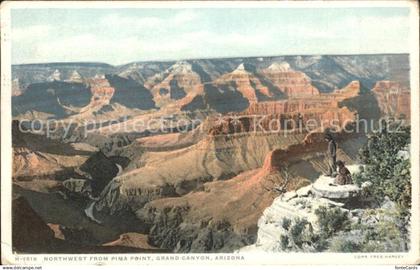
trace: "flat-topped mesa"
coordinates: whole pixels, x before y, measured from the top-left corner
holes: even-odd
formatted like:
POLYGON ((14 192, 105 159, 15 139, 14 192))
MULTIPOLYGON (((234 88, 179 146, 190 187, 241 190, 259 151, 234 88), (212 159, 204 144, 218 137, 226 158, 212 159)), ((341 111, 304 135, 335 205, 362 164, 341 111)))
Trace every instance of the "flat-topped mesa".
POLYGON ((372 90, 375 96, 381 111, 383 115, 400 118, 405 118, 410 119, 410 90, 405 88, 401 86, 401 84, 395 81, 378 81, 375 85, 372 90))
POLYGON ((311 85, 311 80, 305 73, 298 71, 293 70, 287 62, 283 62, 279 63, 275 62, 265 69, 260 72, 267 78, 278 88, 289 97, 308 96, 314 96, 319 95, 318 89, 311 85))

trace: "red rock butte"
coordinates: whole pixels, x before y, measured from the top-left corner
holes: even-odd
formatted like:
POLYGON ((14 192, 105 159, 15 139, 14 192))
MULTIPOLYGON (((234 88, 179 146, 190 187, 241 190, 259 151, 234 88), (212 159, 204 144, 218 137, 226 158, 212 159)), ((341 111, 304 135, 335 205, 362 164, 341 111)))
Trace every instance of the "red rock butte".
POLYGON ((311 85, 311 80, 305 73, 298 71, 293 70, 287 62, 278 63, 277 62, 272 64, 261 72, 266 77, 277 87, 284 93, 289 97, 308 96, 315 96, 320 94, 318 89, 311 85))

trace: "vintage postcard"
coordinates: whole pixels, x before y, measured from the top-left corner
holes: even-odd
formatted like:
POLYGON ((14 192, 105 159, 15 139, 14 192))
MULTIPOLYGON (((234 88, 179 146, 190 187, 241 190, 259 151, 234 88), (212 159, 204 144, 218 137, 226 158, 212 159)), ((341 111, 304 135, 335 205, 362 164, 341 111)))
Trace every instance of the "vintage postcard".
POLYGON ((399 1, 197 2, 169 1, 127 2, 109 1, 81 2, 9 2, 1 3, 1 256, 3 264, 245 264, 419 264, 419 8, 416 1, 399 1))

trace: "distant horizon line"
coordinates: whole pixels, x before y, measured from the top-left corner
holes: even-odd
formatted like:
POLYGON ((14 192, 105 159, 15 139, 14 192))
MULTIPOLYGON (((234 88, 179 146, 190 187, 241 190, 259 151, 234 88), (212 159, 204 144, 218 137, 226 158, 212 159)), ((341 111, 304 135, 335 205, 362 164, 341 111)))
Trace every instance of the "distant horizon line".
POLYGON ((43 62, 11 64, 11 66, 39 65, 47 65, 70 64, 98 64, 107 65, 112 67, 116 67, 128 65, 138 63, 145 63, 150 62, 157 63, 170 62, 187 61, 208 60, 215 59, 219 60, 226 59, 235 59, 242 58, 246 59, 255 58, 269 58, 289 56, 362 56, 385 55, 409 55, 409 52, 402 52, 398 53, 371 53, 349 54, 283 54, 275 55, 243 56, 218 57, 187 58, 173 59, 149 60, 144 60, 134 61, 116 65, 105 62, 95 61, 72 61, 64 62, 66 61, 48 62, 43 62))

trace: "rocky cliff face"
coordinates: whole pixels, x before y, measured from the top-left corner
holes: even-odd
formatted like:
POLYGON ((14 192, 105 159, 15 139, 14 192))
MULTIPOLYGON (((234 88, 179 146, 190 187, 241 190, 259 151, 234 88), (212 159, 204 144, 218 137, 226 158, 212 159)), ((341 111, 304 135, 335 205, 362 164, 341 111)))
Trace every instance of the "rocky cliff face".
POLYGON ((276 150, 268 153, 261 169, 246 172, 228 180, 208 183, 204 184, 204 190, 188 194, 179 198, 171 198, 155 200, 145 205, 145 210, 139 210, 138 214, 150 224, 150 238, 153 243, 181 252, 229 252, 238 247, 256 240, 256 219, 278 193, 297 189, 309 183, 297 173, 304 165, 299 161, 299 155, 304 155, 308 157, 307 162, 317 164, 317 158, 308 156, 313 149, 305 153, 302 147, 297 145, 285 150, 276 150), (287 158, 292 156, 297 157, 297 161, 287 158), (211 207, 205 206, 210 202, 211 207))
POLYGON ((15 196, 12 202, 13 212, 12 226, 14 228, 12 237, 13 247, 16 251, 37 252, 47 252, 53 249, 52 245, 54 241, 54 233, 31 207, 25 198, 21 196, 15 196))
POLYGON ((22 91, 28 86, 28 85, 47 81, 47 78, 53 74, 57 69, 60 76, 55 79, 66 81, 71 80, 76 71, 82 78, 88 78, 93 77, 98 74, 105 74, 112 73, 115 68, 111 65, 100 63, 76 63, 58 63, 36 64, 32 64, 12 65, 12 75, 14 79, 18 77, 21 82, 22 91))
MULTIPOLYGON (((378 80, 396 80, 406 88, 408 84, 408 60, 406 55, 380 55, 376 56, 298 56, 197 60, 151 63, 136 63, 115 67, 99 64, 70 64, 64 63, 14 66, 13 70, 14 86, 14 94, 20 96, 28 90, 34 92, 34 83, 45 83, 50 75, 54 75, 51 83, 79 83, 93 78, 99 74, 108 74, 108 80, 115 91, 112 103, 117 103, 130 109, 149 110, 155 108, 155 102, 158 107, 171 105, 173 110, 214 110, 222 113, 240 111, 257 102, 284 99, 285 97, 318 96, 320 92, 331 92, 335 89, 342 89, 352 81, 360 81, 360 87, 364 91, 371 89, 378 80)), ((86 100, 81 104, 66 104, 64 109, 52 99, 47 101, 49 109, 34 106, 15 110, 15 115, 26 113, 47 113, 46 117, 55 116, 61 117, 67 114, 76 112, 77 108, 87 104, 86 100)), ((18 107, 20 102, 18 98, 16 102, 18 107)), ((77 97, 83 99, 78 92, 77 97)))
MULTIPOLYGON (((342 88, 353 80, 359 80, 364 90, 371 89, 377 81, 386 79, 391 80, 398 81, 406 87, 409 87, 409 63, 407 54, 395 55, 374 55, 322 56, 315 55, 303 56, 283 56, 244 58, 193 60, 190 62, 195 66, 197 71, 204 71, 208 78, 202 81, 206 82, 214 80, 222 75, 233 71, 242 63, 249 66, 253 66, 256 71, 261 71, 268 68, 271 64, 278 63, 287 62, 293 70, 305 73, 311 80, 313 85, 322 92, 332 92, 333 90, 342 88)), ((149 71, 148 66, 157 68, 157 64, 149 64, 145 63, 145 71, 149 71)), ((173 64, 175 62, 167 63, 163 62, 159 65, 173 64)))
MULTIPOLYGON (((181 108, 183 110, 214 110, 221 113, 244 111, 250 104, 254 104, 262 101, 283 99, 285 97, 284 93, 274 86, 269 80, 257 73, 253 67, 248 67, 244 63, 240 63, 233 71, 221 75, 212 81, 206 82, 200 86, 204 91, 185 99, 181 108)), ((201 75, 210 79, 209 75, 205 76, 201 75)))
POLYGON ((309 97, 296 96, 296 97, 278 101, 261 102, 252 104, 242 114, 270 115, 271 114, 293 114, 311 112, 332 110, 340 108, 340 102, 347 99, 353 98, 358 96, 360 92, 360 83, 356 81, 353 81, 343 88, 328 94, 322 94, 309 97))

